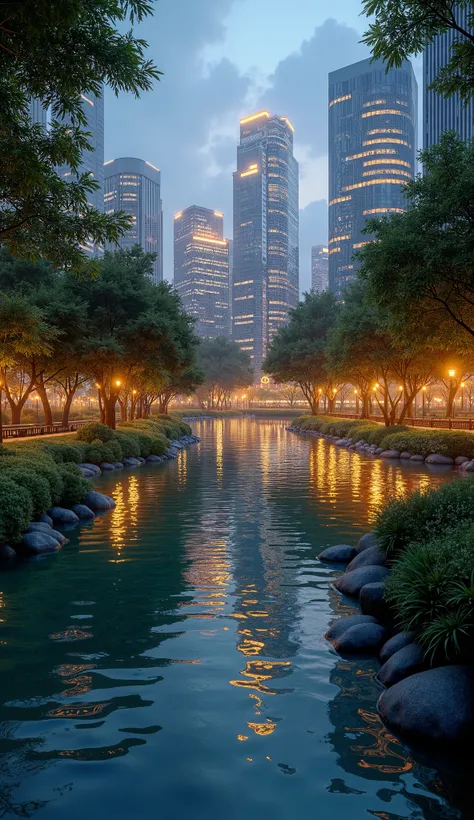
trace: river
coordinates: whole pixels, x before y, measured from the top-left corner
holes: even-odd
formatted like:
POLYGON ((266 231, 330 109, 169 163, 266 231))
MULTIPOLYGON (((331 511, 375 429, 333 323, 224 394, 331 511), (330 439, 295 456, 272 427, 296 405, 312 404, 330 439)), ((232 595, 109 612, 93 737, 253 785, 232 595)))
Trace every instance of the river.
POLYGON ((70 533, 70 543, 54 556, 15 565, 0 575, 0 782, 0 816, 79 820, 112 817, 116 820, 241 820, 260 820, 264 811, 274 820, 361 820, 371 816, 394 820, 429 820, 462 817, 459 791, 438 772, 414 762, 406 749, 385 730, 377 715, 376 661, 339 659, 322 636, 336 613, 353 611, 330 585, 334 572, 317 561, 317 554, 328 545, 353 542, 369 528, 379 505, 391 494, 448 479, 453 473, 413 464, 404 466, 361 457, 322 441, 287 434, 284 421, 241 419, 194 422, 202 443, 181 452, 178 461, 100 477, 95 486, 115 497, 116 511, 70 533))

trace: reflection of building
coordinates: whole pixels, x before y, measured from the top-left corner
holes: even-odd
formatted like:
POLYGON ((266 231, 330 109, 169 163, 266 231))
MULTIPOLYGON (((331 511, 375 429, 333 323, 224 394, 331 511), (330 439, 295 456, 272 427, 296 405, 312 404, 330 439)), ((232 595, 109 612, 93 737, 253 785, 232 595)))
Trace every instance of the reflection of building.
POLYGON ((298 233, 298 164, 293 155, 293 127, 286 117, 271 116, 268 111, 263 111, 240 120, 240 143, 237 149, 237 169, 233 176, 234 194, 233 323, 233 339, 249 354, 258 377, 268 344, 276 332, 286 321, 288 308, 297 305, 299 292, 298 233))
POLYGON ((123 211, 132 218, 132 225, 119 240, 117 246, 108 244, 106 249, 111 250, 117 247, 128 250, 138 243, 147 252, 157 254, 152 277, 155 284, 163 280, 163 220, 161 194, 161 175, 159 170, 149 162, 137 158, 125 157, 106 162, 104 166, 105 177, 104 186, 104 204, 105 212, 110 214, 117 211, 123 211))
MULTIPOLYGON (((458 93, 447 98, 428 88, 451 57, 454 43, 462 39, 455 30, 449 29, 444 33, 439 35, 425 48, 423 62, 423 91, 424 113, 424 149, 428 148, 432 145, 438 143, 441 135, 448 130, 455 130, 465 142, 471 140, 474 135, 474 104, 472 100, 465 106, 461 100, 458 93)), ((460 25, 465 29, 469 29, 468 17, 472 14, 472 8, 456 9, 455 14, 460 25)))
POLYGON ((312 290, 315 293, 322 293, 328 289, 328 247, 321 245, 312 246, 311 253, 312 290))
POLYGON ((329 286, 338 299, 342 299, 346 287, 354 278, 357 261, 353 259, 354 253, 370 241, 370 236, 363 233, 367 218, 376 218, 381 215, 404 212, 407 204, 403 192, 406 182, 414 176, 417 122, 417 84, 411 64, 406 61, 401 68, 386 70, 384 62, 367 59, 333 72, 329 76, 329 286))
POLYGON ((229 336, 229 245, 223 234, 223 214, 203 207, 192 206, 174 216, 174 283, 180 295, 185 311, 196 319, 195 330, 200 337, 229 336))
MULTIPOLYGON (((104 177, 103 165, 104 161, 104 100, 103 95, 97 96, 91 93, 81 94, 82 106, 87 122, 83 130, 90 133, 88 139, 91 149, 83 152, 81 163, 79 167, 79 174, 88 173, 100 186, 94 191, 89 193, 88 200, 90 206, 101 212, 103 211, 104 177)), ((88 240, 82 249, 90 256, 101 254, 103 250, 101 246, 96 246, 92 240, 88 240)), ((70 181, 75 178, 70 168, 64 165, 59 168, 58 173, 70 181)), ((70 123, 70 118, 64 117, 64 124, 70 123)))

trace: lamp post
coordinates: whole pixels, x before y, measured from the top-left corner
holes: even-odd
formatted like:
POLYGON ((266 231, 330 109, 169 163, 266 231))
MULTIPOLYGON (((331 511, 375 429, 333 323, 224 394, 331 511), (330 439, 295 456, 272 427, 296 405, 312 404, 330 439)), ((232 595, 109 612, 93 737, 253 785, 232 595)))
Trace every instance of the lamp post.
POLYGON ((454 369, 450 369, 448 372, 449 377, 450 381, 449 386, 449 401, 453 403, 452 404, 451 411, 453 419, 454 417, 454 398, 452 394, 453 388, 453 380, 455 376, 456 371, 454 369))

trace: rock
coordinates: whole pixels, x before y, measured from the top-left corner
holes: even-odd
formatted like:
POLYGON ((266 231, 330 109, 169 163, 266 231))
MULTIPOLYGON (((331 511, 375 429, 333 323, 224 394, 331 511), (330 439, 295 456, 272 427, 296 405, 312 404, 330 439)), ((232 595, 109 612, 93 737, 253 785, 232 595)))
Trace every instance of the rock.
POLYGON ((378 676, 379 680, 384 686, 389 687, 414 674, 422 671, 425 667, 424 656, 424 652, 421 646, 417 643, 413 642, 395 652, 383 665, 379 671, 378 676))
POLYGON ((107 495, 104 495, 105 498, 109 501, 110 505, 110 509, 115 509, 116 505, 116 504, 115 500, 111 497, 107 495))
POLYGON ((136 467, 140 465, 140 461, 139 460, 131 457, 128 457, 123 459, 122 464, 124 467, 136 467))
POLYGON ((450 457, 445 456, 440 454, 431 454, 425 459, 425 463, 443 465, 454 465, 454 460, 450 457))
POLYGON ((95 518, 95 514, 89 507, 84 504, 75 504, 71 509, 73 510, 80 520, 91 520, 95 518))
POLYGON ((355 625, 372 623, 376 623, 376 621, 373 617, 365 615, 358 614, 356 615, 346 616, 342 617, 331 624, 325 636, 329 640, 334 640, 339 637, 348 629, 355 625))
POLYGON ((58 531, 54 529, 50 529, 46 534, 51 536, 52 537, 58 542, 60 546, 61 546, 69 541, 68 540, 63 534, 58 531))
POLYGON ((384 597, 385 589, 383 582, 374 582, 364 585, 360 591, 359 600, 362 612, 367 615, 371 615, 381 622, 386 622, 391 620, 391 612, 389 606, 384 597))
POLYGON ((372 546, 357 554, 350 563, 347 568, 346 572, 349 572, 364 566, 376 565, 381 566, 385 566, 387 561, 387 557, 385 553, 380 550, 377 546, 372 546))
POLYGON ((466 457, 462 456, 459 456, 455 458, 455 463, 458 467, 459 466, 465 463, 470 463, 470 459, 466 457))
POLYGON ((0 560, 8 560, 16 556, 15 550, 6 544, 0 544, 0 560))
POLYGON ((369 654, 370 653, 377 653, 384 640, 385 633, 385 629, 377 623, 363 623, 355 625, 344 631, 340 637, 334 640, 334 647, 340 653, 348 654, 357 653, 369 654))
POLYGON ((146 462, 146 459, 140 456, 136 458, 140 464, 142 464, 146 462))
POLYGON ((123 469, 123 465, 124 466, 121 462, 113 462, 115 470, 116 469, 123 469))
POLYGON ((154 455, 150 455, 147 459, 147 463, 160 463, 162 462, 162 458, 160 456, 154 455))
POLYGON ((367 584, 374 583, 381 581, 390 573, 387 568, 379 566, 369 566, 357 569, 338 577, 334 583, 335 586, 341 593, 352 596, 358 596, 362 587, 367 584))
POLYGON ((74 524, 78 523, 78 517, 72 510, 60 507, 53 507, 48 510, 48 514, 53 520, 54 524, 74 524))
POLYGON ((79 467, 86 469, 90 471, 96 475, 100 475, 101 473, 100 467, 96 465, 88 463, 82 463, 78 465, 80 466, 79 467))
POLYGON ((352 547, 348 545, 336 545, 326 549, 317 556, 321 561, 325 561, 335 563, 346 563, 352 560, 356 554, 356 550, 352 547))
POLYGON ((35 554, 40 554, 46 552, 50 552, 58 550, 60 546, 59 542, 52 536, 40 531, 26 533, 22 536, 21 545, 29 552, 35 554))
POLYGON ((102 462, 100 465, 100 469, 103 471, 113 471, 115 468, 114 464, 107 462, 102 462))
POLYGON ((411 456, 410 461, 415 462, 424 462, 425 458, 424 456, 420 454, 416 454, 416 455, 411 456))
POLYGON ((52 527, 53 525, 53 521, 51 517, 45 513, 43 513, 38 517, 38 521, 41 523, 45 523, 52 527))
POLYGON ((370 532, 365 534, 360 538, 356 548, 357 553, 360 553, 372 547, 378 546, 374 532, 370 532))
POLYGON ((96 474, 89 470, 85 468, 81 467, 79 467, 81 474, 84 478, 93 478, 97 475, 96 474))
POLYGON ((381 662, 384 663, 396 652, 414 642, 416 636, 414 632, 403 631, 395 635, 386 642, 381 649, 379 656, 381 662))
POLYGON ((400 456, 400 452, 397 450, 383 450, 381 454, 381 458, 390 459, 398 459, 400 456))
POLYGON ((101 512, 106 511, 110 509, 115 505, 111 503, 111 499, 103 494, 95 491, 89 491, 83 500, 83 504, 88 507, 94 512, 100 511, 101 512))
POLYGON ((466 748, 470 747, 474 730, 474 671, 471 667, 451 665, 419 672, 397 683, 381 695, 378 706, 382 719, 395 731, 415 744, 444 746, 448 744, 457 745, 466 741, 466 748))
POLYGON ((375 451, 376 456, 377 455, 381 455, 384 451, 384 449, 380 447, 377 447, 375 451))
POLYGON ((405 451, 400 454, 400 459, 407 460, 411 459, 411 453, 405 451))
POLYGON ((25 531, 26 533, 31 532, 38 531, 45 532, 48 534, 50 534, 52 530, 52 525, 48 524, 44 522, 31 522, 25 531))
POLYGON ((474 460, 465 465, 465 470, 468 472, 474 472, 474 460))
POLYGON ((177 454, 176 450, 173 449, 175 448, 168 448, 165 453, 166 456, 170 459, 175 459, 177 458, 177 454))

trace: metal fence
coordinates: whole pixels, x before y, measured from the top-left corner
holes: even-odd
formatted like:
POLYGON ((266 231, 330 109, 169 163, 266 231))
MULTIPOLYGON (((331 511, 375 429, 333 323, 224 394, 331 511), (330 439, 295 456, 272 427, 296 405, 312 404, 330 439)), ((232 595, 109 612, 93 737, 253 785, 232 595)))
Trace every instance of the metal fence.
POLYGON ((7 439, 29 437, 74 432, 88 423, 87 420, 71 421, 67 426, 60 423, 55 423, 51 425, 3 425, 3 438, 7 439))
MULTIPOLYGON (((403 422, 404 425, 413 427, 428 428, 462 430, 474 430, 474 419, 456 418, 406 418, 403 422)), ((336 412, 332 413, 326 413, 323 415, 333 416, 339 418, 344 418, 364 421, 359 414, 353 414, 347 413, 336 412)), ((383 423, 385 419, 380 415, 370 415, 367 420, 383 423)))

